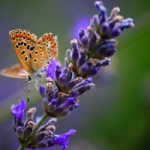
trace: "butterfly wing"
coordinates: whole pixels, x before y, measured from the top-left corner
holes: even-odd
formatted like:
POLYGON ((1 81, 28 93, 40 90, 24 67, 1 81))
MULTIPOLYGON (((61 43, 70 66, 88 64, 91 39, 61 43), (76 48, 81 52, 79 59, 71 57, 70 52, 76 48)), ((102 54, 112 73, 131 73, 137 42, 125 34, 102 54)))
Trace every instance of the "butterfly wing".
POLYGON ((58 47, 57 36, 53 36, 52 33, 48 33, 47 35, 47 33, 43 35, 38 41, 38 43, 43 43, 41 44, 47 45, 46 51, 48 56, 48 59, 52 59, 50 58, 56 59, 58 55, 58 47))
POLYGON ((36 35, 26 30, 18 29, 10 31, 9 35, 12 45, 20 63, 22 67, 28 74, 29 75, 34 75, 36 74, 48 65, 51 59, 56 59, 58 54, 58 50, 57 37, 52 35, 51 33, 47 34, 47 33, 45 34, 37 41, 36 35))
POLYGON ((23 69, 21 65, 16 65, 10 68, 6 69, 5 69, 1 71, 1 74, 8 77, 17 78, 23 78, 21 79, 27 78, 29 74, 23 69))
POLYGON ((9 35, 10 39, 11 42, 15 52, 21 65, 24 70, 30 74, 33 74, 34 72, 34 70, 32 70, 32 66, 31 61, 32 59, 31 54, 34 49, 36 45, 36 35, 30 33, 29 31, 20 29, 18 29, 10 31, 9 35))
POLYGON ((57 58, 58 52, 57 48, 58 46, 57 42, 57 38, 56 36, 52 36, 52 34, 51 33, 47 34, 47 33, 45 34, 38 40, 34 50, 32 51, 31 55, 32 59, 31 60, 31 64, 32 68, 35 68, 36 70, 40 70, 47 66, 52 58, 55 59, 57 58))

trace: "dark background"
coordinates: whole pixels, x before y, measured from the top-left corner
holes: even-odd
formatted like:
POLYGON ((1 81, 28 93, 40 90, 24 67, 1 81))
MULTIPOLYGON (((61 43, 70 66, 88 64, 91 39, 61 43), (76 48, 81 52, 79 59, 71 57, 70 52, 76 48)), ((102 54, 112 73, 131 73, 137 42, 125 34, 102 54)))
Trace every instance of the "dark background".
MULTIPOLYGON (((63 118, 58 120, 56 134, 62 134, 72 128, 77 130, 77 133, 71 137, 68 149, 73 150, 80 150, 84 149, 89 150, 150 150, 150 65, 150 45, 150 11, 149 7, 150 5, 148 0, 125 0, 111 0, 113 1, 105 0, 103 2, 109 13, 113 7, 119 6, 121 10, 120 14, 126 18, 129 17, 133 18, 135 23, 135 28, 129 30, 125 30, 123 34, 118 38, 117 53, 112 59, 112 63, 109 67, 102 68, 100 75, 94 77, 95 88, 80 98, 80 107, 71 113, 69 117, 63 118)), ((86 27, 89 23, 91 17, 99 11, 93 6, 94 0, 74 0, 70 1, 64 0, 45 0, 41 1, 35 0, 30 1, 20 0, 11 1, 9 0, 0 0, 0 70, 4 68, 9 67, 18 62, 17 58, 12 48, 8 35, 9 31, 17 28, 26 29, 34 33, 39 37, 48 32, 52 32, 53 34, 58 36, 59 50, 59 58, 63 63, 66 49, 70 48, 70 39, 77 38, 78 30, 82 27, 86 27)), ((25 86, 25 81, 20 79, 13 79, 0 76, 0 150, 15 150, 19 147, 19 143, 13 129, 13 120, 10 114, 10 108, 12 104, 16 104, 21 97, 27 97, 27 93, 23 90, 23 86, 25 86)), ((30 101, 28 104, 28 108, 36 105, 37 109, 36 116, 40 116, 44 113, 41 107, 41 99, 37 91, 33 91, 30 95, 30 101)), ((52 147, 51 150, 61 150, 61 147, 52 147)), ((34 88, 34 83, 30 86, 34 88)))

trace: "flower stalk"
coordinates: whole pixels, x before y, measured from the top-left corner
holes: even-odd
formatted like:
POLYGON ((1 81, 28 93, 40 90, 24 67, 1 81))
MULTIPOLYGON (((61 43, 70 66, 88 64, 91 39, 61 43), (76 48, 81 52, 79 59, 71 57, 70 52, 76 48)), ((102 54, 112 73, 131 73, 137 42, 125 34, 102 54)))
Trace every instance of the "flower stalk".
POLYGON ((46 113, 45 113, 38 123, 36 127, 34 128, 33 132, 29 138, 25 141, 26 142, 22 144, 18 149, 19 150, 24 150, 25 147, 29 144, 30 144, 30 140, 34 137, 37 131, 41 126, 44 122, 48 116, 46 113))

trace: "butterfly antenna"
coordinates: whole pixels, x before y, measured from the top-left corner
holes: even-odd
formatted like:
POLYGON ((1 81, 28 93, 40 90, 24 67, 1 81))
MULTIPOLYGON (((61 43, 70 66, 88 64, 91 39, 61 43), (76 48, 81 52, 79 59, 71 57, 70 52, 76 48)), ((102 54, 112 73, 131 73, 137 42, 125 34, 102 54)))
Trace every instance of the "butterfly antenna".
POLYGON ((29 94, 30 92, 31 94, 31 90, 29 81, 28 80, 24 82, 22 86, 22 88, 27 94, 27 101, 29 102, 30 101, 29 94))
POLYGON ((28 81, 27 84, 27 89, 28 87, 27 91, 28 89, 27 94, 27 101, 29 102, 30 101, 29 94, 30 92, 31 94, 31 89, 28 81))

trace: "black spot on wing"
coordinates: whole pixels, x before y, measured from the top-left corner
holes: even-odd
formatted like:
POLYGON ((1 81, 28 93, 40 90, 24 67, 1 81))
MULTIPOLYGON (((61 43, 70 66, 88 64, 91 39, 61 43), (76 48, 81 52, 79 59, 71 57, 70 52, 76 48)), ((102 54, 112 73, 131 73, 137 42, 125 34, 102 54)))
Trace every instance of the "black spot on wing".
POLYGON ((30 45, 27 45, 27 49, 30 49, 30 45))
POLYGON ((24 61, 27 61, 28 59, 27 55, 24 59, 24 61))
POLYGON ((35 47, 33 45, 30 49, 31 51, 34 50, 35 47))
POLYGON ((22 56, 24 53, 25 55, 25 50, 21 51, 22 56))
POLYGON ((32 55, 33 54, 29 53, 29 56, 32 60, 32 55))

